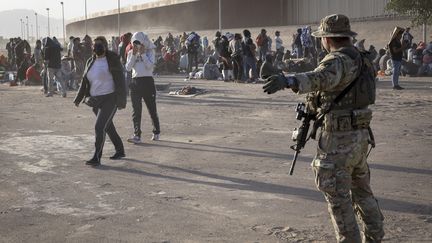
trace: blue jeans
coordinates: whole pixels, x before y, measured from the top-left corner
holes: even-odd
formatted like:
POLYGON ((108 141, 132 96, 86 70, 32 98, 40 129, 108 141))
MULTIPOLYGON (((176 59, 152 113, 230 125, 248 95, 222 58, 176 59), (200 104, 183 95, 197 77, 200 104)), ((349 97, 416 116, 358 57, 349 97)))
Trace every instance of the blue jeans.
POLYGON ((262 46, 263 47, 259 47, 258 50, 259 59, 263 61, 263 62, 266 61, 266 55, 268 51, 268 47, 262 46))
POLYGON ((397 60, 392 60, 393 66, 392 79, 392 83, 393 87, 399 86, 399 79, 400 73, 402 62, 397 60))
POLYGON ((249 70, 252 69, 252 77, 249 78, 254 79, 258 78, 257 77, 257 72, 256 61, 255 57, 247 56, 243 56, 243 66, 244 74, 243 80, 247 80, 249 76, 249 70))
POLYGON ((48 93, 49 93, 53 91, 53 87, 54 81, 56 81, 58 85, 59 84, 62 95, 66 95, 66 89, 67 91, 65 83, 63 79, 63 75, 60 68, 48 68, 48 76, 47 89, 48 93))

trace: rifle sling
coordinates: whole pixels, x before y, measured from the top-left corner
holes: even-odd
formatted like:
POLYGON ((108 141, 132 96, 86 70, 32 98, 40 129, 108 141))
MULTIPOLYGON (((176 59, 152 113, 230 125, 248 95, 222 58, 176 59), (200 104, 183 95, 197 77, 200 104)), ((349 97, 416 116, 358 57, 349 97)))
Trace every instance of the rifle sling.
MULTIPOLYGON (((357 82, 361 73, 361 68, 363 65, 363 60, 361 60, 360 65, 360 71, 358 76, 343 90, 339 94, 331 103, 328 109, 323 112, 324 113, 319 114, 314 124, 308 139, 311 138, 315 139, 318 128, 321 127, 325 116, 327 114, 333 109, 334 105, 335 105, 341 101, 346 95, 354 86, 357 82)), ((339 52, 341 52, 353 58, 352 56, 345 52, 341 51, 339 52)))

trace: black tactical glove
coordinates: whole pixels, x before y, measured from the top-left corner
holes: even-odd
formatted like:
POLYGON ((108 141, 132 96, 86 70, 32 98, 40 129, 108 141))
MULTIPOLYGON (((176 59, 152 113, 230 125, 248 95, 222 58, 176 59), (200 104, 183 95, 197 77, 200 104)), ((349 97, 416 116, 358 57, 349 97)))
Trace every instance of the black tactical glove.
POLYGON ((269 93, 267 94, 272 94, 282 89, 288 88, 293 86, 294 82, 292 77, 286 77, 282 74, 278 74, 280 75, 273 75, 266 79, 267 83, 263 86, 264 92, 269 93))

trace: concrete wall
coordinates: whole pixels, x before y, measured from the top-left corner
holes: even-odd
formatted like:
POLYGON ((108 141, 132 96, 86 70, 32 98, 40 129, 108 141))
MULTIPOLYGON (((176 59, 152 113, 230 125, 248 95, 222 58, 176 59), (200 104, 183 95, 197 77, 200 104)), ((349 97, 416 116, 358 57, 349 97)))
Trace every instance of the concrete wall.
POLYGON ((316 23, 325 16, 330 14, 339 13, 344 14, 350 17, 350 19, 358 19, 383 16, 387 14, 384 9, 389 0, 317 0, 288 0, 286 8, 287 12, 289 13, 285 21, 291 24, 301 24, 316 23))
MULTIPOLYGON (((222 0, 222 29, 269 26, 294 25, 316 23, 326 15, 334 13, 343 13, 352 18, 376 17, 384 15, 384 7, 388 0, 270 0, 222 0)), ((144 9, 139 9, 121 13, 121 33, 140 31, 145 31, 150 34, 157 33, 207 30, 208 29, 218 29, 218 0, 198 0, 194 1, 184 2, 144 9)), ((114 10, 107 15, 98 14, 95 18, 87 19, 88 34, 92 36, 101 35, 109 36, 118 34, 117 17, 114 10)), ((84 20, 79 20, 66 25, 67 35, 81 36, 85 35, 84 20)))

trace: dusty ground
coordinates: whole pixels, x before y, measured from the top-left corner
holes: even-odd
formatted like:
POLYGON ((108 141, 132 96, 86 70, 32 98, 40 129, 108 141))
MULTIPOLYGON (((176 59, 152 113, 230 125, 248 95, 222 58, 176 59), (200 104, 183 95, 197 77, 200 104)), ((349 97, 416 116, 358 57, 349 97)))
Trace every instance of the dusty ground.
MULTIPOLYGON (((292 129, 298 125, 294 117, 294 106, 302 98, 287 91, 268 96, 262 92, 261 85, 225 83, 218 81, 185 81, 181 78, 163 77, 156 79, 159 84, 172 83, 171 90, 188 84, 207 89, 209 93, 191 98, 168 96, 166 91, 158 94, 158 106, 162 129, 162 141, 150 142, 151 130, 149 118, 145 110, 143 125, 145 145, 126 144, 127 159, 117 161, 109 161, 114 149, 109 142, 106 146, 102 166, 96 169, 83 164, 92 155, 94 116, 85 105, 75 108, 72 104, 73 92, 65 99, 58 96, 45 99, 37 87, 11 87, 0 84, 0 242, 334 242, 334 235, 323 197, 315 188, 310 164, 316 145, 312 140, 301 154, 293 176, 287 175, 293 153, 289 148, 292 129)), ((432 242, 432 191, 431 186, 432 166, 430 161, 432 144, 432 81, 428 79, 402 79, 401 84, 408 89, 401 91, 392 91, 388 80, 379 82, 377 103, 373 123, 377 144, 370 157, 373 188, 385 216, 386 242, 432 242)), ((129 102, 127 109, 117 112, 115 123, 124 141, 132 133, 131 106, 129 102)))

